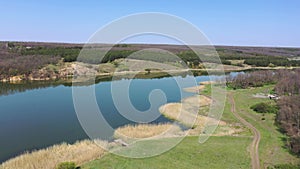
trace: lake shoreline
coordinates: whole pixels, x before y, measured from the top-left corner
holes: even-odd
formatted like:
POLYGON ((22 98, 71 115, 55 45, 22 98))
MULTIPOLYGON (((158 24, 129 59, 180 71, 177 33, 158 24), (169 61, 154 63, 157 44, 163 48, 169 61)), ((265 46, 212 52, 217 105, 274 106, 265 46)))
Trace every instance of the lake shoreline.
POLYGON ((63 76, 56 74, 52 74, 48 76, 50 77, 43 77, 45 73, 46 72, 41 72, 41 74, 39 74, 37 78, 32 77, 32 75, 27 76, 23 75, 11 76, 0 80, 0 82, 7 83, 13 83, 11 84, 22 83, 28 81, 28 82, 41 81, 59 81, 67 83, 70 82, 78 82, 87 80, 84 77, 99 79, 109 78, 114 77, 118 78, 127 77, 135 74, 135 78, 148 78, 166 76, 170 76, 171 73, 173 75, 186 73, 190 72, 195 75, 202 75, 215 74, 235 72, 245 71, 266 70, 290 69, 295 69, 300 67, 239 67, 232 69, 233 68, 227 69, 222 70, 220 69, 190 69, 168 70, 151 70, 151 72, 147 71, 121 71, 117 72, 99 73, 90 72, 86 75, 77 75, 79 76, 74 75, 70 72, 59 73, 64 75, 63 76), (82 80, 78 78, 77 80, 76 77, 83 77, 82 80))
MULTIPOLYGON (((47 154, 51 154, 52 150, 56 147, 61 147, 61 149, 68 149, 68 147, 72 147, 76 148, 78 144, 83 143, 87 144, 90 146, 94 146, 94 142, 88 139, 83 139, 85 140, 79 140, 72 144, 62 143, 54 144, 50 146, 36 150, 34 150, 16 155, 16 156, 4 161, 0 164, 0 169, 1 167, 5 168, 6 165, 11 166, 9 165, 14 165, 19 163, 18 160, 24 160, 24 158, 29 160, 34 157, 35 158, 40 155, 43 151, 42 155, 47 154)), ((151 131, 152 133, 152 129, 160 130, 159 128, 163 127, 164 128, 172 126, 177 126, 177 124, 167 123, 160 123, 156 124, 150 124, 145 127, 144 125, 142 129, 147 129, 147 131, 151 131)), ((136 133, 140 132, 141 129, 140 129, 139 125, 132 125, 128 124, 128 125, 118 127, 117 131, 122 131, 120 132, 128 136, 128 131, 125 129, 128 128, 133 129, 138 131, 136 133)), ((181 130, 178 125, 178 127, 171 127, 175 129, 173 133, 168 135, 161 134, 163 135, 160 137, 173 137, 178 136, 182 137, 186 131, 181 131, 181 130)), ((107 144, 115 146, 116 142, 117 139, 121 139, 117 136, 121 136, 117 134, 116 133, 113 140, 107 143, 107 144)), ((71 161, 76 161, 76 163, 80 164, 83 162, 79 159, 78 159, 73 160, 69 158, 68 157, 67 159, 68 155, 67 151, 66 151, 64 156, 67 158, 61 158, 71 161)), ((87 162, 96 158, 93 156, 89 159, 83 161, 87 162)), ((41 159, 43 164, 48 160, 44 161, 43 162, 43 157, 38 158, 41 159)), ((50 159, 56 161, 59 159, 50 159)), ((101 150, 101 155, 102 153, 102 148, 98 149, 101 150)), ((122 141, 125 138, 121 137, 122 141)), ((149 136, 153 136, 155 135, 151 135, 149 136)), ((59 162, 63 162, 65 161, 61 161, 59 162)), ((162 129, 161 132, 163 132, 162 129)), ((58 162, 55 163, 58 164, 58 162)), ((129 133, 132 134, 134 133, 129 133)))

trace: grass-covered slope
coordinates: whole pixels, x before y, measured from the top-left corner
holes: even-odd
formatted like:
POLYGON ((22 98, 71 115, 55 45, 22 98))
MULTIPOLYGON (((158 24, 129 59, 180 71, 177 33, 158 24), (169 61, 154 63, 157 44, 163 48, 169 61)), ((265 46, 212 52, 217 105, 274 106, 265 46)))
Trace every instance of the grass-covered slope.
POLYGON ((162 154, 158 156, 149 158, 141 159, 132 159, 118 156, 113 154, 109 154, 100 159, 93 161, 82 166, 82 169, 114 168, 115 169, 137 169, 141 168, 156 169, 175 168, 188 169, 202 169, 212 168, 216 169, 233 168, 250 168, 250 159, 249 155, 247 151, 247 146, 251 143, 251 138, 245 137, 235 137, 226 136, 222 137, 211 137, 206 143, 202 144, 198 144, 198 137, 188 137, 183 140, 180 144, 168 152, 162 154))

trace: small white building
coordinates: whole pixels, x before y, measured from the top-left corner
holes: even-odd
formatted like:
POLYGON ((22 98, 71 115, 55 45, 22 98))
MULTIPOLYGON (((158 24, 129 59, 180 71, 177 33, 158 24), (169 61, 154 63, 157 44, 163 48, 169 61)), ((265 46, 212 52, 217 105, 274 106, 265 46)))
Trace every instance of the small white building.
POLYGON ((273 100, 278 100, 279 98, 279 96, 274 94, 268 94, 268 97, 273 100))

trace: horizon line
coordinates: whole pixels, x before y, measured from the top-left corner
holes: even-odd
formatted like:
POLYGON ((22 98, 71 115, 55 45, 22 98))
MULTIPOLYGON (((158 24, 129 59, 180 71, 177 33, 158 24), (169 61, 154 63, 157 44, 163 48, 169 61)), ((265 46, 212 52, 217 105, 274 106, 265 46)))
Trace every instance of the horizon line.
MULTIPOLYGON (((270 48, 300 48, 300 46, 294 46, 276 45, 245 45, 227 44, 209 44, 205 45, 195 44, 191 44, 191 46, 208 46, 223 47, 221 46, 228 47, 250 47, 265 48, 269 47, 270 48)), ((6 42, 26 43, 43 43, 62 44, 69 44, 80 45, 89 44, 86 42, 79 42, 61 41, 41 41, 37 40, 35 41, 31 40, 27 41, 19 40, 0 40, 1 43, 6 42)), ((185 46, 184 44, 166 43, 154 43, 148 42, 150 43, 138 42, 128 42, 124 43, 116 43, 118 44, 122 44, 141 45, 168 45, 173 46, 185 46)), ((113 45, 109 43, 91 43, 94 44, 98 44, 109 45, 113 45)))

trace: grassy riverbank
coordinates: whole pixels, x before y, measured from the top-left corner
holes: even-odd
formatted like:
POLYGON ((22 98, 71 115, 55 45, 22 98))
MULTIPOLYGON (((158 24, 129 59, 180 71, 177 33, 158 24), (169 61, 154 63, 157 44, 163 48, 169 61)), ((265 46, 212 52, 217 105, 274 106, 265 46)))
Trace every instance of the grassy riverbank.
POLYGON ((279 128, 275 125, 275 114, 268 113, 263 115, 258 113, 254 112, 250 107, 258 103, 265 102, 269 102, 269 99, 257 98, 252 96, 258 93, 267 93, 271 91, 274 87, 273 85, 269 85, 263 87, 247 89, 241 89, 233 91, 233 96, 235 100, 237 112, 245 119, 254 126, 258 129, 261 135, 261 140, 259 146, 259 152, 261 164, 264 168, 265 167, 277 164, 286 164, 293 163, 295 164, 300 163, 300 159, 292 155, 285 147, 285 141, 284 141, 287 137, 283 134, 279 132, 279 128))
MULTIPOLYGON (((225 109, 221 120, 226 122, 228 125, 237 127, 243 129, 237 134, 222 136, 211 136, 209 140, 203 144, 198 144, 198 137, 186 137, 180 144, 169 151, 156 157, 141 159, 130 159, 112 154, 108 154, 100 159, 85 164, 81 167, 85 169, 108 168, 190 168, 251 168, 251 162, 249 148, 250 144, 252 141, 252 134, 249 129, 242 125, 240 121, 232 114, 231 109, 228 99, 225 105, 225 109)), ((265 120, 262 120, 262 115, 255 112, 249 108, 253 105, 260 102, 268 102, 268 99, 256 98, 252 96, 258 93, 267 93, 275 86, 267 86, 262 87, 249 89, 231 91, 236 102, 236 110, 244 119, 252 124, 258 129, 261 134, 261 141, 259 147, 259 155, 261 164, 261 168, 271 167, 276 165, 287 164, 292 164, 296 165, 300 163, 300 159, 290 154, 288 150, 284 148, 285 142, 283 141, 285 137, 278 129, 274 123, 274 114, 265 114, 265 120)), ((208 85, 202 92, 208 95, 211 91, 208 85)), ((217 133, 225 127, 220 126, 215 133, 217 133)), ((143 146, 147 145, 146 141, 143 146)))
MULTIPOLYGON (((243 137, 235 137, 225 136, 223 137, 211 137, 207 142, 203 144, 199 144, 198 137, 186 137, 179 145, 175 147, 171 150, 165 153, 158 156, 149 158, 141 159, 133 159, 122 157, 112 154, 108 154, 102 158, 85 164, 82 167, 82 169, 93 169, 104 168, 125 169, 140 168, 159 169, 167 168, 198 169, 204 168, 202 169, 212 168, 216 169, 233 168, 250 168, 250 159, 248 154, 246 150, 251 141, 251 138, 243 137)), ((144 146, 147 146, 147 142, 145 142, 144 146)))

